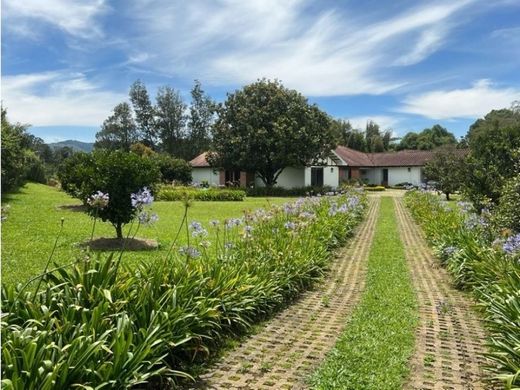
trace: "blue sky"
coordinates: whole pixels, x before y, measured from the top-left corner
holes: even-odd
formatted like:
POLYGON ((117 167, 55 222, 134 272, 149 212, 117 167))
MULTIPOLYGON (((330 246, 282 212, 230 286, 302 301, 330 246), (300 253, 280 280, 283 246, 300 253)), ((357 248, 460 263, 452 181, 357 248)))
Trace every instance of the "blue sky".
POLYGON ((188 102, 193 79, 199 79, 207 92, 218 101, 225 99, 226 94, 261 77, 278 78, 288 87, 297 89, 332 116, 349 120, 357 127, 363 127, 369 118, 400 135, 439 123, 459 136, 464 135, 471 123, 493 109, 509 107, 512 101, 520 99, 520 0, 393 1, 221 0, 206 1, 138 0, 129 1, 87 0, 2 0, 2 100, 11 120, 32 124, 31 132, 49 142, 67 139, 92 141, 101 124, 117 103, 127 99, 128 86, 137 79, 144 81, 153 97, 159 86, 167 84, 179 90, 188 102))

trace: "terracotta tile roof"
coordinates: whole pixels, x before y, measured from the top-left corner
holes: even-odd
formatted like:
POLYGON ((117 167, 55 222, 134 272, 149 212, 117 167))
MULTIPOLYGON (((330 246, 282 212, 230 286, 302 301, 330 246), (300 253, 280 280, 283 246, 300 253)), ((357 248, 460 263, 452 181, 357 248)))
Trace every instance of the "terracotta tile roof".
POLYGON ((374 166, 390 167, 393 166, 424 166, 428 161, 432 159, 434 155, 434 151, 416 150, 404 150, 402 151, 394 152, 374 153, 370 153, 374 166))
MULTIPOLYGON (((404 166, 423 166, 434 157, 435 151, 413 150, 406 150, 394 152, 370 153, 366 153, 342 146, 338 146, 334 151, 347 165, 357 167, 381 167, 404 166)), ((207 162, 206 157, 208 152, 204 152, 190 161, 190 165, 195 168, 210 167, 209 163, 207 162)), ((460 150, 461 154, 467 151, 460 150)))
POLYGON ((431 160, 434 154, 434 151, 410 150, 406 150, 395 152, 371 153, 360 152, 343 146, 338 146, 335 151, 337 155, 343 159, 349 166, 362 167, 380 167, 403 166, 424 166, 427 161, 431 160))
POLYGON ((343 146, 339 146, 335 149, 335 153, 344 161, 350 166, 357 166, 355 167, 364 166, 372 166, 372 162, 367 153, 362 152, 349 148, 343 146))
POLYGON ((204 152, 193 159, 189 162, 190 165, 195 168, 204 167, 210 167, 209 163, 207 162, 206 157, 208 152, 204 152))

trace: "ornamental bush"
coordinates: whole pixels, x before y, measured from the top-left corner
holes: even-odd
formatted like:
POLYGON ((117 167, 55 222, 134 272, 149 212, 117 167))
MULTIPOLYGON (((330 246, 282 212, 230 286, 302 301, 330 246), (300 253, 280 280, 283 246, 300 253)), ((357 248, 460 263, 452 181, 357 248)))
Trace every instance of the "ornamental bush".
POLYGON ((121 151, 96 151, 91 154, 79 153, 66 160, 59 169, 58 176, 62 184, 63 190, 82 201, 87 208, 87 213, 92 216, 111 223, 115 228, 117 238, 123 238, 122 231, 123 225, 130 222, 140 210, 132 202, 131 195, 140 191, 146 187, 152 188, 159 180, 160 176, 159 168, 152 159, 141 157, 133 153, 121 151), (87 202, 88 198, 99 191, 109 195, 109 201, 107 206, 103 208, 95 207, 87 202))
POLYGON ((179 201, 184 200, 187 198, 200 201, 243 201, 246 195, 245 191, 240 189, 222 188, 199 188, 179 186, 169 186, 165 185, 158 188, 156 199, 162 201, 179 201))
POLYGON ((166 183, 177 182, 183 184, 189 184, 192 180, 192 169, 189 163, 182 159, 178 159, 174 158, 169 155, 165 154, 159 154, 152 157, 157 163, 161 173, 161 180, 166 183))

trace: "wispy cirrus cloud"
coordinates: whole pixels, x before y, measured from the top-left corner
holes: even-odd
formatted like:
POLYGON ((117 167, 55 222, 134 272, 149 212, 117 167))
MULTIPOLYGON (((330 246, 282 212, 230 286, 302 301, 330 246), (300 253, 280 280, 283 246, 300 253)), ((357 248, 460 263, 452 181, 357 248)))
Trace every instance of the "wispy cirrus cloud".
POLYGON ((508 108, 514 100, 520 100, 520 88, 515 88, 511 87, 501 88, 495 85, 489 79, 482 79, 473 83, 471 87, 467 88, 446 90, 435 90, 409 96, 404 99, 403 105, 396 110, 402 113, 421 115, 428 118, 435 119, 476 118, 483 116, 493 109, 508 108))
POLYGON ((394 90, 406 82, 403 78, 385 77, 388 65, 407 66, 418 63, 440 47, 456 22, 456 14, 474 1, 468 0, 421 5, 390 16, 385 20, 368 21, 335 8, 309 12, 311 1, 293 0, 282 3, 274 0, 239 1, 233 0, 186 2, 154 1, 142 0, 135 3, 129 12, 136 23, 139 33, 133 41, 138 49, 148 54, 148 66, 178 75, 193 74, 216 85, 243 84, 261 77, 276 78, 308 95, 321 96, 360 94, 380 94, 394 90))
POLYGON ((22 0, 4 0, 2 3, 2 10, 3 26, 10 31, 20 35, 36 38, 37 22, 53 26, 73 36, 83 38, 98 38, 103 35, 101 27, 96 18, 108 9, 104 0, 22 0))
POLYGON ((9 116, 12 120, 31 124, 35 126, 59 125, 82 126, 99 126, 108 115, 115 105, 126 98, 125 94, 103 90, 102 87, 88 80, 84 74, 78 73, 53 71, 47 72, 6 76, 2 77, 2 96, 3 104, 8 110, 9 116))

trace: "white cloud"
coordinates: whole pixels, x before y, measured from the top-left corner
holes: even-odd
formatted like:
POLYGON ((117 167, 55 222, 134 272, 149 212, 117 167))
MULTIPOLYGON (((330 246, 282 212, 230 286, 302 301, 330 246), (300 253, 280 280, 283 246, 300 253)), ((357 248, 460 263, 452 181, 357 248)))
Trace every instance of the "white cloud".
POLYGON ((475 0, 465 0, 423 5, 389 17, 384 22, 361 20, 352 14, 334 9, 309 12, 310 7, 317 5, 309 0, 294 0, 281 2, 276 0, 233 0, 180 2, 140 0, 129 9, 129 17, 135 21, 136 35, 132 40, 133 50, 137 48, 150 55, 143 60, 150 67, 170 74, 200 78, 215 85, 234 85, 247 83, 262 77, 281 79, 287 86, 297 89, 308 95, 382 94, 401 86, 404 82, 397 80, 388 81, 383 72, 388 71, 388 65, 405 66, 419 62, 443 45, 445 38, 455 24, 454 15, 475 0))
POLYGON ((116 104, 126 99, 126 95, 103 90, 101 87, 91 82, 82 73, 56 72, 46 72, 42 73, 24 74, 13 76, 2 76, 2 103, 8 110, 9 117, 11 120, 38 126, 57 125, 80 126, 100 126, 116 104))
POLYGON ((434 119, 476 118, 484 115, 493 109, 508 108, 512 102, 520 99, 520 89, 516 88, 500 88, 492 84, 490 80, 482 79, 477 81, 469 88, 464 89, 442 90, 436 90, 406 97, 402 106, 396 111, 411 114, 415 114, 434 119))
POLYGON ((6 0, 2 1, 3 26, 17 34, 36 38, 34 21, 40 21, 54 26, 74 36, 85 38, 98 38, 102 35, 102 31, 95 19, 107 9, 104 0, 6 0))
POLYGON ((372 121, 378 124, 381 130, 393 129, 401 122, 400 118, 392 116, 380 115, 368 115, 366 116, 358 116, 346 118, 344 119, 349 121, 353 128, 363 130, 365 130, 368 121, 372 121))

